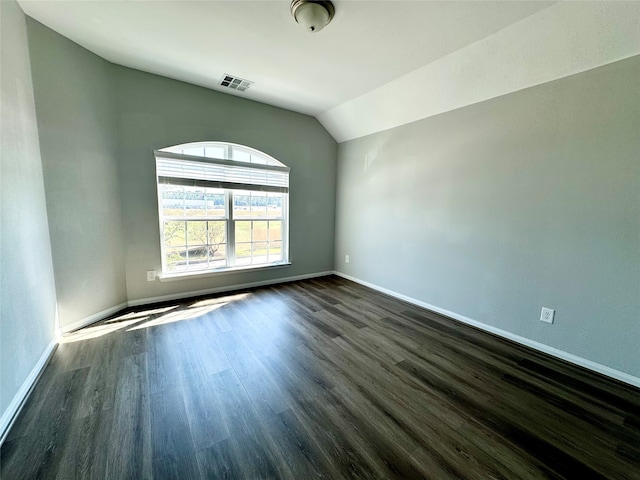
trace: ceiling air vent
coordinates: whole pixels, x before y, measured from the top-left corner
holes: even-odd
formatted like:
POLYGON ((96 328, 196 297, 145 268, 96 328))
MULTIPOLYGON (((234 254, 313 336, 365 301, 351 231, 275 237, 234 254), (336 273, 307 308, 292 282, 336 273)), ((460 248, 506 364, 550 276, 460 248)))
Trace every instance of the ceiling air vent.
POLYGON ((248 89, 254 82, 237 77, 228 74, 224 74, 220 82, 221 87, 222 86, 240 91, 244 91, 248 89))

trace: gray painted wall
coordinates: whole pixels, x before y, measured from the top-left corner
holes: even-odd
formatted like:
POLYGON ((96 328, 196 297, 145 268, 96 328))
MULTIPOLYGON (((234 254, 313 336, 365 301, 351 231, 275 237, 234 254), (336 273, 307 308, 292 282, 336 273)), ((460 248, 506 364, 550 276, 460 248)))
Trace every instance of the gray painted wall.
POLYGON ((0 62, 2 66, 0 80, 1 93, 0 166, 0 416, 2 416, 55 335, 55 317, 56 299, 39 144, 26 33, 25 16, 14 1, 0 1, 0 62))
POLYGON ((113 74, 113 65, 32 19, 27 19, 34 88, 55 275, 60 323, 64 327, 127 301, 124 271, 124 255, 118 175, 115 98, 113 74))
POLYGON ((123 67, 116 67, 116 89, 118 96, 118 130, 121 186, 126 249, 126 281, 129 300, 135 300, 312 273, 333 270, 334 251, 335 179, 337 144, 315 118, 123 67), (247 145, 267 153, 290 167, 290 258, 293 266, 281 269, 168 282, 147 282, 145 271, 161 269, 161 262, 155 170, 154 149, 188 142, 205 140, 224 141, 247 145))
POLYGON ((640 56, 597 69, 339 145, 336 228, 336 267, 339 271, 464 316, 636 376, 640 376, 640 154, 640 56), (550 325, 538 321, 542 305, 556 309, 556 324, 550 325), (344 255, 349 254, 352 263, 344 264, 344 255))

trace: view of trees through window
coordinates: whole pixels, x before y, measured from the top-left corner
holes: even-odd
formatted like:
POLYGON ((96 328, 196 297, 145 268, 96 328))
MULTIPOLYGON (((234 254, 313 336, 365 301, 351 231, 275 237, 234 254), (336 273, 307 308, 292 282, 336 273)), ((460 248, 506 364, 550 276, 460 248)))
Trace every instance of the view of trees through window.
POLYGON ((282 261, 283 219, 283 206, 284 194, 235 190, 166 186, 161 186, 162 223, 165 263, 168 271, 173 272, 270 263, 282 261), (229 245, 229 236, 233 237, 233 244, 229 245), (229 231, 233 228, 233 235, 229 231))
POLYGON ((200 270, 210 270, 277 263, 287 260, 286 247, 288 185, 288 168, 276 160, 252 149, 236 145, 209 142, 204 144, 192 144, 165 149, 170 155, 162 157, 162 151, 156 151, 158 166, 158 194, 164 273, 176 273, 200 270), (236 160, 244 165, 256 165, 256 179, 267 173, 270 177, 255 185, 242 184, 243 188, 216 188, 218 184, 226 187, 232 182, 233 170, 225 178, 222 170, 230 168, 224 160, 236 160), (209 163, 194 163, 195 156, 211 159, 209 163), (277 177, 281 183, 272 185, 269 179, 277 177), (209 178, 219 174, 220 180, 209 178))
POLYGON ((283 244, 287 193, 269 192, 158 184, 163 251, 163 270, 169 274, 197 270, 208 270, 283 262, 283 244))

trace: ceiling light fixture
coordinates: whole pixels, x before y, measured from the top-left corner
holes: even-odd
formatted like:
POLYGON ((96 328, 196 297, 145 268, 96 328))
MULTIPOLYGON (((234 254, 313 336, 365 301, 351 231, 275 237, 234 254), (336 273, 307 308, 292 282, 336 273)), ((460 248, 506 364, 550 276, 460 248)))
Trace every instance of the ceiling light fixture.
POLYGON ((299 24, 309 32, 313 33, 319 31, 323 28, 330 22, 334 15, 335 9, 331 1, 297 0, 293 0, 290 7, 291 13, 298 24, 299 24))

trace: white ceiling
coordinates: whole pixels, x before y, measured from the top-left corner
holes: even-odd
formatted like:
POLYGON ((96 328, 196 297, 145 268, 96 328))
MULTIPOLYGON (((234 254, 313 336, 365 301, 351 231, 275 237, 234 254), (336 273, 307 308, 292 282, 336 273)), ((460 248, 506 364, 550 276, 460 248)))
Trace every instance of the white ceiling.
MULTIPOLYGON (((382 122, 385 112, 371 111, 379 88, 393 89, 397 81, 496 35, 508 27, 520 30, 519 26, 546 9, 552 10, 555 2, 531 1, 351 1, 335 0, 336 14, 331 24, 315 35, 303 31, 292 18, 289 11, 290 0, 274 1, 44 1, 18 0, 25 13, 86 48, 111 62, 195 84, 318 117, 338 141, 389 128, 389 122, 382 122), (217 84, 225 72, 255 82, 250 89, 242 93, 221 87, 217 84), (371 112, 381 115, 381 126, 371 125, 371 112), (354 129, 355 123, 368 118, 367 128, 354 129), (365 98, 365 105, 354 110, 350 105, 365 98), (374 102, 369 105, 366 100, 373 95, 374 102)), ((426 98, 434 86, 428 91, 409 84, 411 95, 426 98)), ((494 56, 497 45, 477 52, 488 57, 494 56)), ((436 75, 437 81, 444 85, 454 79, 436 75)), ((393 103, 394 93, 384 97, 393 103)))
POLYGON ((640 54, 640 1, 585 2, 569 1, 556 4, 509 26, 489 36, 415 70, 363 95, 317 115, 318 119, 338 142, 354 139, 520 90, 582 72, 616 61, 640 54))
POLYGON ((316 34, 307 33, 291 18, 288 1, 23 1, 19 3, 28 15, 111 62, 227 92, 217 84, 224 73, 230 73, 256 82, 243 96, 310 115, 315 115, 356 97, 486 36, 549 5, 539 2, 335 1, 336 15, 331 24, 316 34))

